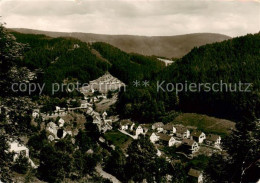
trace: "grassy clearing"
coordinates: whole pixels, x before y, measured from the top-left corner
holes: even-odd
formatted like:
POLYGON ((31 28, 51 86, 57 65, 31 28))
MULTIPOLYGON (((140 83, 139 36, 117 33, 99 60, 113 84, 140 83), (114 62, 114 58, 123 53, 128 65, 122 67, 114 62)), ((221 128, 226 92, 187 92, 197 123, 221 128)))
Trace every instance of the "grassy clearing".
POLYGON ((117 146, 123 149, 124 148, 124 144, 130 140, 131 140, 131 137, 130 137, 126 135, 121 133, 122 132, 116 131, 108 131, 110 132, 106 132, 105 135, 106 140, 110 142, 116 146, 117 146))
POLYGON ((182 124, 186 126, 193 126, 197 127, 197 129, 201 130, 206 133, 211 133, 218 134, 223 136, 226 135, 230 133, 232 128, 234 129, 235 127, 235 123, 231 121, 223 119, 213 118, 215 117, 210 117, 206 115, 197 114, 193 113, 183 113, 176 117, 173 121, 174 124, 182 124))

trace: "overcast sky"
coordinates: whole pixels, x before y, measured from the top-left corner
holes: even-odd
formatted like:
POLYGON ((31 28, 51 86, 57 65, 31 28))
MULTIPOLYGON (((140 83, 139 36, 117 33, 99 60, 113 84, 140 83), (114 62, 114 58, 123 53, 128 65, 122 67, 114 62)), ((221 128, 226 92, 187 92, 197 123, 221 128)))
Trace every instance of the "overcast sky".
POLYGON ((148 36, 159 35, 161 36, 203 32, 220 33, 234 37, 235 36, 244 35, 248 33, 255 33, 260 31, 260 0, 180 0, 39 0, 0 0, 0 10, 1 22, 7 22, 7 27, 18 28, 27 28, 51 31, 72 32, 84 32, 91 33, 114 34, 146 35, 148 36))

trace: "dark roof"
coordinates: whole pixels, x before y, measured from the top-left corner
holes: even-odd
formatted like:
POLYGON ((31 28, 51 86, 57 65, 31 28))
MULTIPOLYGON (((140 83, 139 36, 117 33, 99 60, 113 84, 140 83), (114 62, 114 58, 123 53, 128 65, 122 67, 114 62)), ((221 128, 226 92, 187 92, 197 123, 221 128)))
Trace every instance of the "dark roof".
POLYGON ((173 125, 169 123, 163 126, 164 131, 165 130, 172 130, 173 129, 173 125))
POLYGON ((191 136, 199 137, 202 133, 201 131, 196 131, 196 130, 192 132, 191 136))
POLYGON ((186 127, 182 126, 174 126, 176 129, 176 133, 185 133, 188 129, 186 127))
POLYGON ((162 133, 158 133, 160 134, 156 134, 158 135, 160 140, 167 141, 169 141, 171 138, 172 137, 162 133))
POLYGON ((150 124, 141 124, 140 126, 144 129, 149 129, 150 128, 150 124))
POLYGON ((183 139, 182 142, 184 145, 192 146, 195 142, 194 140, 188 139, 183 139))
POLYGON ((201 175, 201 171, 194 169, 191 168, 188 173, 188 175, 195 177, 197 177, 197 178, 201 175))
POLYGON ((132 125, 133 123, 133 122, 127 119, 123 120, 121 120, 120 125, 132 125))
POLYGON ((156 128, 163 127, 165 125, 161 122, 156 122, 158 123, 154 123, 152 126, 156 128))
POLYGON ((213 134, 209 134, 207 137, 207 140, 215 142, 217 141, 217 139, 221 136, 213 134))

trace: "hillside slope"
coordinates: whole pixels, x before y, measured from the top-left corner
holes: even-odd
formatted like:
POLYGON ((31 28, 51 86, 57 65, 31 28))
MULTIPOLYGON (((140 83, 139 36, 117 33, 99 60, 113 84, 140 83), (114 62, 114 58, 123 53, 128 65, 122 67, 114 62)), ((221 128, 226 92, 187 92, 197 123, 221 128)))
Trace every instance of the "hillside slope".
POLYGON ((129 53, 134 52, 132 53, 137 53, 145 55, 153 55, 165 57, 170 58, 179 58, 183 56, 189 52, 193 47, 197 47, 199 46, 216 42, 220 42, 231 38, 227 36, 219 34, 209 33, 201 33, 191 34, 172 36, 153 36, 149 37, 145 36, 123 35, 109 35, 86 33, 75 33, 54 32, 34 30, 30 29, 15 28, 11 30, 23 33, 36 34, 43 34, 52 37, 73 37, 85 42, 104 42, 112 45, 119 48, 124 51, 129 53))
POLYGON ((260 33, 252 35, 248 35, 217 43, 205 45, 194 49, 186 55, 168 67, 158 74, 156 79, 150 82, 150 88, 129 88, 127 92, 123 93, 119 96, 119 103, 118 108, 124 117, 136 116, 136 120, 145 121, 159 120, 156 114, 163 114, 168 111, 173 110, 179 110, 183 112, 188 112, 205 114, 216 117, 234 120, 238 121, 247 119, 260 118, 260 95, 259 91, 260 85, 260 33), (176 86, 175 83, 183 85, 183 91, 176 92, 176 87, 170 87, 167 92, 167 86, 176 86), (241 91, 239 88, 239 83, 245 83, 241 85, 241 91), (209 85, 209 90, 205 87, 209 85), (148 101, 143 101, 144 97, 148 101), (248 90, 246 91, 247 86, 249 86, 248 90))

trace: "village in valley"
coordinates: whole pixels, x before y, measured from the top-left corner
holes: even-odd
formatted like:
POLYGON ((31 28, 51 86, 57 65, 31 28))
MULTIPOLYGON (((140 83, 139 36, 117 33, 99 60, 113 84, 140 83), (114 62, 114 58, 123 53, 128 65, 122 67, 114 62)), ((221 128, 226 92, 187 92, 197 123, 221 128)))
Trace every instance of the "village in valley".
MULTIPOLYGON (((85 120, 87 119, 92 123, 96 125, 100 133, 99 142, 107 144, 113 149, 115 149, 117 143, 109 134, 111 133, 115 136, 124 136, 124 138, 128 138, 127 142, 123 141, 124 145, 143 136, 147 137, 153 143, 157 150, 157 156, 163 157, 172 164, 182 161, 180 159, 185 158, 191 160, 201 155, 206 156, 210 156, 214 153, 222 153, 221 142, 221 136, 216 134, 209 134, 197 129, 197 126, 185 126, 181 124, 157 122, 153 124, 140 124, 130 119, 120 119, 119 116, 110 110, 111 106, 117 102, 117 92, 124 84, 107 72, 105 75, 93 81, 85 88, 81 88, 81 91, 84 95, 77 106, 65 108, 58 106, 56 106, 54 111, 46 113, 41 112, 41 106, 32 110, 32 124, 37 125, 37 121, 42 121, 40 128, 45 129, 49 142, 54 143, 70 135, 72 143, 76 143, 74 137, 77 135, 80 129, 84 129, 85 120), (171 150, 169 154, 169 148, 173 149, 171 150), (107 93, 107 88, 110 88, 107 93)), ((24 141, 20 139, 14 140, 10 138, 10 152, 14 152, 14 162, 20 153, 21 154, 29 158, 32 167, 36 168, 39 166, 30 159, 29 150, 26 146, 24 141)), ((190 167, 190 170, 186 173, 200 183, 203 182, 203 172, 190 167)), ((88 153, 93 153, 93 150, 89 149, 88 153)), ((167 177, 170 181, 171 176, 167 177)), ((114 137, 118 140, 119 137, 114 137)))

